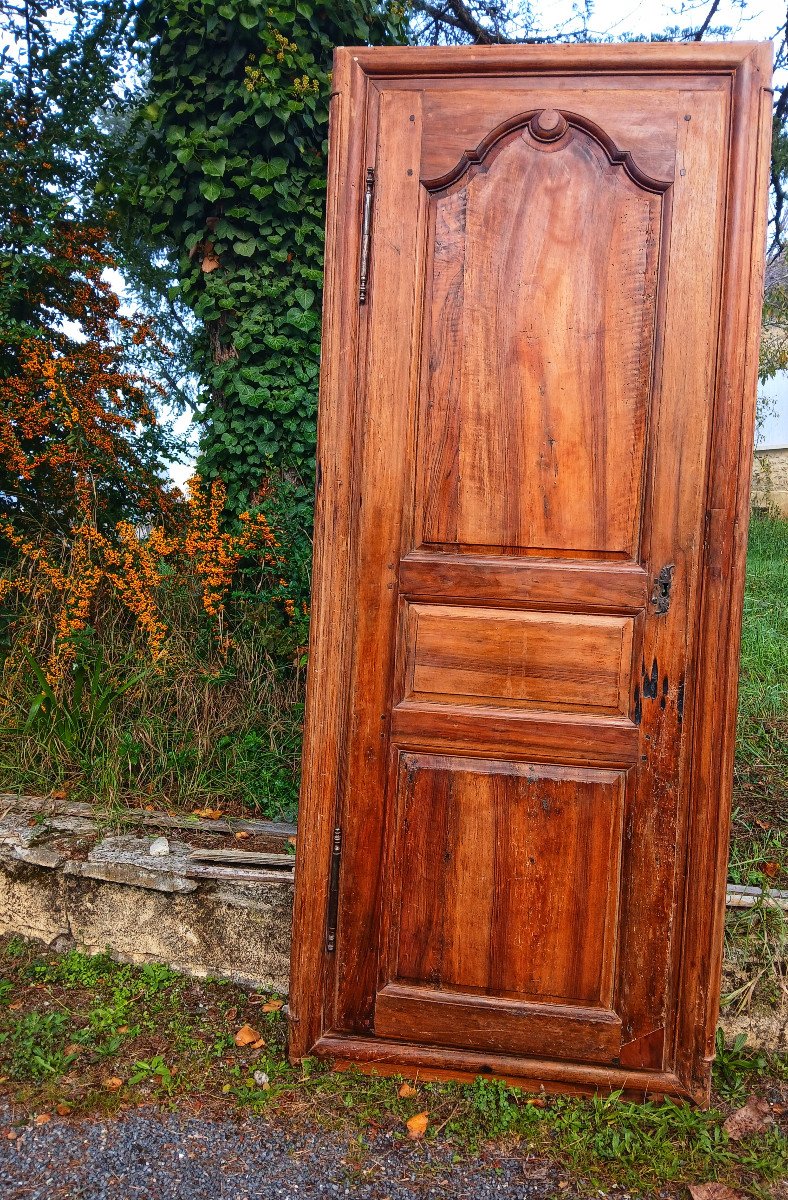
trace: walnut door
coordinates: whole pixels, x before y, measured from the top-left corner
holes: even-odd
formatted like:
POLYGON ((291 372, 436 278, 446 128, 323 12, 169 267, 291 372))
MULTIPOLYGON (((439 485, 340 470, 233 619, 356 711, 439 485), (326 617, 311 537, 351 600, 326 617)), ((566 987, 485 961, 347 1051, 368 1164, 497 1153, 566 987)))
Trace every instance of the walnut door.
POLYGON ((419 1073, 494 1074, 546 1085, 707 1096, 718 992, 743 567, 754 404, 770 109, 768 46, 724 45, 338 51, 335 64, 313 622, 298 850, 290 1050, 419 1073))

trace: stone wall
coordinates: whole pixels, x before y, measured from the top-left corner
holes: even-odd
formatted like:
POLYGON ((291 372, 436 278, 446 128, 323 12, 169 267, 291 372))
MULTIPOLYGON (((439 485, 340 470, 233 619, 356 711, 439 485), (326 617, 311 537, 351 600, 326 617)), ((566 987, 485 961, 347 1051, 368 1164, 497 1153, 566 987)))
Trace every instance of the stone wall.
POLYGON ((766 450, 758 450, 755 455, 752 486, 752 502, 754 506, 772 509, 788 520, 788 448, 766 450))

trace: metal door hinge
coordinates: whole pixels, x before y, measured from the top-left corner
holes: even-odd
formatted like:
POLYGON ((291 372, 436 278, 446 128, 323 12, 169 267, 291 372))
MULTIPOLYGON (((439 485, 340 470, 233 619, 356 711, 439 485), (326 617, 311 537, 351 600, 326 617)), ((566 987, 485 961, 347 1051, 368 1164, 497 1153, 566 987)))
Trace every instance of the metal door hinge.
POLYGON ((359 304, 366 304, 367 298, 370 252, 372 210, 375 173, 373 168, 367 168, 363 205, 359 285, 359 304))
POLYGON ((336 947, 336 936, 339 893, 339 883, 342 841, 342 829, 336 826, 333 832, 329 884, 326 931, 326 952, 333 953, 336 947))

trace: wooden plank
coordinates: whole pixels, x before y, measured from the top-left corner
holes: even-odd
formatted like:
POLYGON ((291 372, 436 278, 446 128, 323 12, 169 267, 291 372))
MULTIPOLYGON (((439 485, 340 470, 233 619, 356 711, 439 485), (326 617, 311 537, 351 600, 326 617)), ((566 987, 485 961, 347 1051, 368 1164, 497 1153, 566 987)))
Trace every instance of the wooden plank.
POLYGON ((704 881, 704 888, 688 888, 686 894, 679 990, 676 1007, 676 1065, 692 1094, 703 1103, 708 1099, 719 1001, 737 694, 758 360, 767 211, 769 149, 771 142, 771 43, 750 45, 733 82, 728 180, 724 213, 726 241, 709 480, 706 501, 702 599, 698 635, 702 650, 695 685, 691 790, 695 799, 688 834, 687 876, 704 881))
POLYGON ((649 581, 648 574, 639 564, 599 562, 590 559, 570 561, 553 558, 478 556, 419 550, 410 553, 401 560, 399 582, 401 594, 413 600, 425 599, 439 602, 443 599, 458 603, 502 604, 552 608, 557 611, 576 609, 579 604, 586 611, 604 610, 641 611, 647 602, 649 581))
POLYGON ((491 707, 433 704, 406 700, 394 707, 391 718, 391 738, 400 748, 421 749, 505 757, 523 760, 563 762, 588 765, 630 766, 637 761, 639 747, 638 728, 630 719, 558 712, 550 713, 527 709, 509 710, 491 707))
POLYGON ((355 379, 345 360, 349 349, 355 354, 358 319, 357 291, 349 281, 356 279, 359 257, 359 221, 364 164, 362 140, 352 135, 365 121, 367 80, 346 50, 336 50, 334 58, 328 177, 328 198, 316 484, 316 501, 308 679, 300 803, 300 824, 296 860, 296 885, 291 959, 290 1052, 295 1058, 308 1052, 322 1032, 326 966, 324 939, 328 893, 328 874, 338 786, 344 753, 347 692, 344 683, 348 669, 350 613, 343 606, 337 611, 337 598, 347 594, 351 564, 351 496, 355 419, 355 379))
POLYGON ((416 1044, 348 1035, 326 1034, 314 1047, 315 1054, 347 1063, 373 1065, 384 1071, 390 1067, 392 1073, 409 1076, 434 1069, 450 1072, 450 1078, 466 1077, 469 1082, 478 1077, 503 1078, 526 1087, 544 1085, 557 1091, 576 1090, 584 1094, 622 1089, 634 1098, 645 1099, 651 1096, 669 1095, 689 1098, 685 1087, 674 1073, 667 1071, 628 1070, 613 1066, 574 1063, 465 1049, 437 1048, 416 1044))
POLYGON ((621 1039, 621 1020, 616 1014, 605 1010, 566 1005, 542 1005, 486 996, 389 984, 377 994, 375 1013, 375 1034, 383 1038, 496 1053, 507 1052, 527 1056, 537 1054, 543 1057, 569 1059, 585 1062, 608 1062, 617 1055, 621 1039))

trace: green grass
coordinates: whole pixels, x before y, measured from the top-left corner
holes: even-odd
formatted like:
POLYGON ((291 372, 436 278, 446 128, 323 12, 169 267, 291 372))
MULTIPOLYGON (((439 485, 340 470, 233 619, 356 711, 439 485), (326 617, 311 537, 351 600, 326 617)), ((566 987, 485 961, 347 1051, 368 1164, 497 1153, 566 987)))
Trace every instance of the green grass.
POLYGON ((788 791, 788 522, 769 517, 754 517, 750 527, 742 635, 738 723, 729 878, 733 883, 755 886, 788 887, 786 848, 788 841, 784 800, 788 791))
POLYGON ((788 522, 771 518, 757 517, 752 520, 749 539, 742 639, 739 714, 737 752, 740 766, 764 766, 774 771, 784 784, 788 783, 788 522))
POLYGON ((723 1128, 726 1113, 754 1091, 784 1103, 788 1096, 788 1063, 719 1042, 715 1105, 708 1111, 668 1100, 635 1104, 616 1095, 590 1100, 529 1095, 498 1081, 480 1078, 468 1085, 416 1082, 409 1095, 399 1096, 401 1080, 356 1073, 334 1073, 314 1059, 292 1068, 284 1053, 285 1021, 280 1011, 264 1011, 266 997, 221 981, 193 982, 159 965, 135 967, 114 963, 106 954, 90 958, 75 952, 58 957, 15 938, 0 940, 0 1093, 17 1104, 22 1124, 35 1114, 107 1114, 140 1102, 200 1112, 204 1116, 251 1112, 296 1129, 299 1125, 346 1131, 355 1146, 356 1168, 363 1170, 365 1144, 382 1128, 406 1139, 408 1118, 428 1112, 427 1139, 442 1139, 461 1157, 489 1141, 520 1153, 542 1156, 568 1168, 591 1187, 623 1186, 641 1195, 693 1182, 720 1180, 764 1200, 772 1183, 788 1172, 788 1140, 779 1125, 739 1143, 730 1142, 723 1128), (255 1027, 266 1043, 256 1049, 237 1047, 234 1035, 245 1022, 255 1027))

